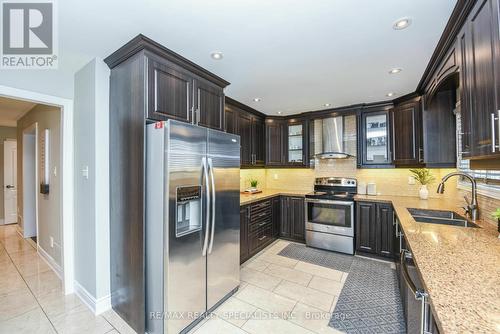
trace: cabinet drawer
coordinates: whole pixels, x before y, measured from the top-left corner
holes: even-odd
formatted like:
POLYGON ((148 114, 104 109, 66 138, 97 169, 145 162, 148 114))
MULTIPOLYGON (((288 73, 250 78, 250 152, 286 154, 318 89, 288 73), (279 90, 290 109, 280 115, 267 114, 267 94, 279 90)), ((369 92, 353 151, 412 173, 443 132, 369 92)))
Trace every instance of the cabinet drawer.
POLYGON ((259 211, 255 213, 251 213, 251 217, 250 219, 251 223, 254 223, 262 221, 268 219, 266 218, 271 218, 271 208, 267 208, 269 209, 259 211))
POLYGON ((258 222, 252 223, 249 226, 249 230, 251 233, 255 231, 261 230, 270 227, 272 227, 272 220, 269 218, 258 222))
POLYGON ((251 214, 256 213, 269 208, 270 210, 271 205, 271 201, 269 200, 261 202, 251 205, 251 214))
POLYGON ((272 242, 272 226, 270 225, 260 230, 260 231, 258 235, 258 241, 259 247, 267 245, 271 240, 272 242))

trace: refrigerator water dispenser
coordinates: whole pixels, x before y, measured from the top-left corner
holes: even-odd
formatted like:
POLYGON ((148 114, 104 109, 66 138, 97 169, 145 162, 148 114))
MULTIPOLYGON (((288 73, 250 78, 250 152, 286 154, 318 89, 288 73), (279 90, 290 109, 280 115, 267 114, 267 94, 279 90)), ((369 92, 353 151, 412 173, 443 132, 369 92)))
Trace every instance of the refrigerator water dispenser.
POLYGON ((180 187, 177 187, 176 212, 176 237, 181 237, 188 234, 200 231, 202 227, 201 216, 201 186, 184 186, 180 187))

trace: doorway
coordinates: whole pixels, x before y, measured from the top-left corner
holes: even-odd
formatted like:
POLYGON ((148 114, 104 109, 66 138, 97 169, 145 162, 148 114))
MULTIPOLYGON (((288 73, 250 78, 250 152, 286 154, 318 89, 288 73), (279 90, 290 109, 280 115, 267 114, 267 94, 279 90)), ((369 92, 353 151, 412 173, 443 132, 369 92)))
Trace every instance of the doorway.
POLYGON ((23 149, 22 151, 23 155, 22 160, 23 158, 23 184, 22 182, 23 190, 23 228, 23 238, 30 238, 38 245, 37 241, 38 231, 38 198, 37 194, 38 176, 37 156, 38 156, 37 138, 38 134, 38 124, 34 123, 33 125, 23 130, 22 141, 23 149))
POLYGON ((4 142, 4 171, 3 175, 4 183, 4 224, 14 224, 18 222, 17 207, 17 142, 14 140, 6 139, 4 142))

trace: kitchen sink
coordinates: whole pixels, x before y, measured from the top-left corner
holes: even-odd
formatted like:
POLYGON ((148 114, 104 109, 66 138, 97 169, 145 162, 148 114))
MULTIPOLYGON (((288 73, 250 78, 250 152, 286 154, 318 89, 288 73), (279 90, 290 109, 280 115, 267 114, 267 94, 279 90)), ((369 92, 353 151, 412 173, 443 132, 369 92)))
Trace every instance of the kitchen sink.
POLYGON ((477 228, 478 226, 468 220, 464 217, 452 211, 420 209, 412 208, 407 209, 417 223, 426 223, 448 225, 463 227, 472 227, 477 228))

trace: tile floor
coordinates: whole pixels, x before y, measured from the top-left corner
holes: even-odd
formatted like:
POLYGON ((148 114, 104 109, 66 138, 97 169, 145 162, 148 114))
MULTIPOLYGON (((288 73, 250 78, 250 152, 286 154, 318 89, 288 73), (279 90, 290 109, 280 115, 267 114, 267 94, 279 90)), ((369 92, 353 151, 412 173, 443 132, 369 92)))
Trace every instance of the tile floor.
MULTIPOLYGON (((261 252, 242 266, 240 290, 217 309, 214 314, 192 330, 193 334, 258 333, 340 333, 327 325, 343 285, 347 277, 346 273, 276 255, 290 242, 279 240, 261 252)), ((61 281, 39 255, 31 244, 20 237, 16 230, 16 225, 0 226, 0 329, 0 333, 95 333, 126 334, 135 332, 112 310, 96 317, 75 295, 63 296, 61 281)))
POLYGON ((107 312, 100 316, 95 316, 81 301, 76 295, 65 296, 62 292, 62 282, 41 257, 37 254, 36 250, 30 242, 22 238, 17 232, 17 225, 0 226, 0 333, 32 334, 59 333, 70 334, 74 333, 97 334, 135 333, 127 324, 112 311, 107 312))

